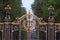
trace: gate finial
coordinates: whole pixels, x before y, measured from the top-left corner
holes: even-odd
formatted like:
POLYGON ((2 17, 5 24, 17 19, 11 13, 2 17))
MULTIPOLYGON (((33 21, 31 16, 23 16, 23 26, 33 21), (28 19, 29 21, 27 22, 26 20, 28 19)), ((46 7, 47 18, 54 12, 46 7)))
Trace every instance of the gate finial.
POLYGON ((50 22, 54 22, 54 17, 53 16, 54 12, 54 8, 51 4, 48 9, 49 13, 50 17, 49 15, 48 21, 50 22))
POLYGON ((10 19, 10 13, 11 9, 10 5, 7 5, 5 8, 6 13, 6 17, 5 17, 4 21, 8 22, 12 21, 10 19))

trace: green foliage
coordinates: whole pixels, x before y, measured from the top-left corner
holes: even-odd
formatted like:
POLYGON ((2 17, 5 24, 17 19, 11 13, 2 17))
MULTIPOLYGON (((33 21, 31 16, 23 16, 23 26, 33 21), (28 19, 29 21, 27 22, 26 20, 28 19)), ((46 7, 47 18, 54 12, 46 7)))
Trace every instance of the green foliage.
POLYGON ((26 10, 23 6, 21 11, 21 13, 22 11, 21 16, 25 14, 26 12, 26 10))
POLYGON ((32 9, 35 15, 37 15, 39 17, 43 15, 41 14, 42 12, 41 8, 42 4, 41 2, 40 4, 40 0, 36 1, 38 0, 35 0, 34 4, 32 4, 32 9))
POLYGON ((1 13, 0 18, 0 23, 2 20, 3 22, 6 15, 4 8, 5 8, 8 3, 12 9, 11 10, 11 20, 14 21, 15 21, 16 16, 17 17, 21 17, 24 13, 25 14, 24 12, 26 12, 25 9, 26 8, 21 7, 22 3, 21 0, 0 0, 0 15, 1 13), (23 11, 23 12, 22 12, 22 11, 23 11))
POLYGON ((46 5, 46 1, 40 0, 36 1, 38 0, 35 0, 34 4, 32 4, 32 9, 35 15, 37 15, 39 17, 43 17, 45 21, 46 19, 47 21, 48 14, 46 5))
POLYGON ((39 17, 42 17, 46 22, 48 19, 49 15, 48 11, 48 7, 51 5, 56 9, 54 10, 55 12, 54 11, 55 22, 59 22, 60 20, 59 13, 60 15, 60 0, 50 0, 46 1, 46 0, 45 1, 41 0, 37 0, 39 1, 35 0, 33 4, 32 5, 32 9, 34 13, 35 14, 39 17))
POLYGON ((3 13, 2 15, 3 11, 3 0, 0 0, 0 21, 2 21, 3 17, 3 13))

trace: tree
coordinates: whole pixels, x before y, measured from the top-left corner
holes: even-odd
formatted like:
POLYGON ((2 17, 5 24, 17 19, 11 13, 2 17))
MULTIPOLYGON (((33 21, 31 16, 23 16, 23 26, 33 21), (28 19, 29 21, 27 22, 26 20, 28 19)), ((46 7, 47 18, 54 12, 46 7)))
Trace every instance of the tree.
POLYGON ((26 10, 23 6, 22 9, 21 13, 22 11, 21 16, 25 14, 26 14, 26 10))
POLYGON ((55 22, 59 22, 60 18, 59 16, 60 12, 60 7, 59 3, 60 5, 60 0, 44 0, 46 1, 42 0, 37 0, 39 1, 35 0, 33 4, 32 5, 32 9, 34 13, 35 14, 39 17, 42 17, 46 22, 48 19, 49 15, 48 11, 48 7, 51 5, 55 8, 54 13, 55 22))
POLYGON ((44 11, 47 11, 47 7, 45 6, 47 1, 40 0, 36 1, 38 0, 35 0, 33 4, 32 5, 32 9, 35 15, 39 16, 37 17, 42 17, 47 20, 48 14, 48 13, 44 11))
POLYGON ((55 18, 56 22, 60 22, 60 3, 59 5, 60 1, 60 0, 56 0, 55 11, 56 9, 55 14, 55 18))
POLYGON ((3 0, 0 0, 0 21, 2 21, 3 17, 3 13, 2 15, 3 11, 3 0))
POLYGON ((0 17, 2 18, 0 21, 2 20, 3 22, 6 14, 5 13, 4 7, 5 9, 6 5, 10 5, 11 9, 12 7, 11 12, 11 20, 14 21, 16 17, 20 17, 24 14, 26 13, 22 13, 26 11, 21 12, 23 11, 21 10, 26 10, 21 7, 22 3, 21 0, 0 0, 0 5, 1 5, 0 9, 1 9, 3 13, 0 14, 4 15, 0 17))
POLYGON ((38 0, 39 1, 36 0, 35 1, 32 5, 32 9, 35 15, 36 15, 39 17, 43 15, 41 14, 42 12, 41 5, 42 7, 42 1, 38 0))

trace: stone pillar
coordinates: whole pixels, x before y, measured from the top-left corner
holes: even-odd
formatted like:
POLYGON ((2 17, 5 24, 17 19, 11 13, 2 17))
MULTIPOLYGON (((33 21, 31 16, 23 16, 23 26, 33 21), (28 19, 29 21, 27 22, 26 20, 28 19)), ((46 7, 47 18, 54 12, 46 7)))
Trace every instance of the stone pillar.
POLYGON ((54 21, 55 21, 53 16, 54 10, 53 6, 51 6, 53 5, 49 6, 48 10, 50 15, 48 19, 47 30, 47 40, 55 40, 55 26, 54 21))
POLYGON ((10 15, 11 8, 8 4, 5 8, 6 15, 4 21, 5 21, 4 26, 3 37, 4 35, 3 39, 4 38, 3 40, 11 40, 11 25, 10 27, 11 22, 10 15))
POLYGON ((5 31, 4 36, 5 34, 5 39, 3 40, 11 40, 11 35, 10 24, 5 24, 5 31))
POLYGON ((53 24, 48 24, 47 29, 47 40, 55 40, 55 25, 53 24))

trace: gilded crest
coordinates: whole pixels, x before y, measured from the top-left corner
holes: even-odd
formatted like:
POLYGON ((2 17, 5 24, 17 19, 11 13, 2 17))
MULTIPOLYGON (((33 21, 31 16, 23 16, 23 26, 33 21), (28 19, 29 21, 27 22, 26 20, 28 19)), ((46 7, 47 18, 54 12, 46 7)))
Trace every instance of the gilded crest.
POLYGON ((35 30, 35 23, 32 21, 31 20, 29 25, 28 21, 24 20, 23 22, 23 26, 26 32, 27 30, 27 32, 30 31, 31 32, 34 28, 35 30))

